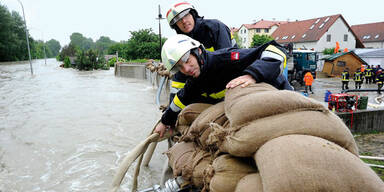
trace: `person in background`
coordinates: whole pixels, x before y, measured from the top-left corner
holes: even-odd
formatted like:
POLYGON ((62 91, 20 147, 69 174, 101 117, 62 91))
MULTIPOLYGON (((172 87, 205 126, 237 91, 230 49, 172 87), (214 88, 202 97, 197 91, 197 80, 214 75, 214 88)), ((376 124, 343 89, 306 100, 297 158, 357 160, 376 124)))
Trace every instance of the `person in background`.
POLYGON ((171 103, 162 115, 161 122, 156 126, 155 131, 162 137, 165 131, 174 127, 179 113, 186 106, 193 103, 207 103, 214 104, 223 101, 226 90, 239 86, 244 87, 248 86, 249 84, 265 82, 270 84, 278 89, 294 90, 282 73, 282 67, 287 63, 287 55, 283 47, 274 41, 271 41, 259 47, 246 49, 230 48, 221 49, 214 52, 207 52, 199 42, 185 35, 180 34, 170 38, 163 44, 161 57, 167 70, 172 74, 179 71, 190 77, 183 88, 177 93, 171 103))
POLYGON ((349 89, 348 85, 349 83, 349 72, 348 70, 350 69, 346 68, 345 68, 343 72, 341 73, 342 89, 342 90, 347 89, 349 89))
POLYGON ((375 68, 372 64, 371 66, 372 70, 371 75, 372 73, 371 79, 372 77, 372 82, 375 83, 376 83, 376 74, 378 70, 377 65, 375 68))
POLYGON ((382 69, 379 69, 376 77, 376 83, 378 87, 378 94, 381 94, 381 88, 383 87, 384 79, 384 74, 382 73, 382 69))
MULTIPOLYGON (((183 34, 188 36, 200 42, 204 46, 206 50, 211 51, 220 50, 218 49, 233 47, 237 47, 236 41, 232 37, 230 30, 225 24, 218 20, 214 19, 204 19, 204 17, 199 16, 197 11, 191 3, 185 2, 181 2, 173 5, 168 11, 166 15, 169 24, 171 28, 175 30, 177 34, 183 34)), ((172 101, 173 97, 181 88, 183 88, 188 77, 182 73, 178 71, 172 78, 171 82, 170 101, 172 101)))
POLYGON ((314 80, 312 75, 310 71, 309 71, 307 72, 306 72, 304 76, 305 88, 305 93, 308 93, 308 89, 309 87, 309 91, 313 94, 315 93, 312 90, 312 86, 313 80, 314 80))
POLYGON ((364 75, 366 80, 366 84, 371 84, 372 82, 372 69, 368 64, 367 67, 365 70, 364 75))
POLYGON ((362 75, 363 73, 361 72, 361 68, 358 68, 354 74, 355 88, 356 89, 361 89, 361 85, 363 81, 363 75, 362 75))

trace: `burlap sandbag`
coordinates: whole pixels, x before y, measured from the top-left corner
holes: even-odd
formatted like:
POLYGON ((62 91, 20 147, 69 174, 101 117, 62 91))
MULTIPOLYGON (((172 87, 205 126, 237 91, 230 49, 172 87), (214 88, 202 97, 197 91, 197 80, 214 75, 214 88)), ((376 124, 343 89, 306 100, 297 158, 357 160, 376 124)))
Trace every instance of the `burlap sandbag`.
POLYGON ((274 192, 310 191, 313 192, 322 191, 353 192, 384 192, 384 184, 374 171, 357 157, 334 143, 318 137, 302 135, 289 135, 276 138, 264 144, 257 152, 254 157, 262 179, 263 191, 274 192))
POLYGON ((215 126, 214 130, 211 134, 208 143, 212 144, 212 143, 216 142, 220 151, 229 153, 235 156, 244 157, 252 156, 264 143, 274 138, 285 135, 294 134, 310 135, 320 137, 336 143, 357 156, 358 156, 358 149, 352 134, 339 117, 330 112, 308 111, 300 111, 296 112, 290 112, 258 119, 251 122, 243 127, 238 127, 237 131, 230 133, 224 137, 228 128, 222 128, 219 126, 215 126))
POLYGON ((210 127, 210 123, 215 123, 221 125, 222 125, 227 121, 227 117, 225 115, 224 106, 224 102, 221 102, 211 106, 205 110, 197 117, 188 130, 181 138, 182 141, 193 141, 197 143, 202 147, 205 148, 206 146, 205 144, 208 137, 211 131, 210 127))
POLYGON ((259 173, 255 173, 244 176, 240 181, 239 181, 236 187, 235 192, 263 192, 263 189, 261 177, 259 173))
POLYGON ((225 101, 225 112, 230 122, 232 127, 239 126, 254 120, 261 118, 291 111, 328 111, 320 102, 306 97, 294 91, 280 90, 265 91, 265 84, 257 84, 253 86, 254 92, 250 92, 250 89, 238 88, 231 89, 227 91, 225 101), (260 86, 263 91, 259 91, 260 88, 256 86, 260 86), (244 90, 247 94, 241 94, 244 90), (237 97, 233 96, 234 93, 237 97))
POLYGON ((177 122, 176 123, 176 130, 182 134, 185 134, 188 130, 193 121, 206 109, 211 106, 211 104, 201 103, 195 103, 187 106, 179 113, 177 122))
POLYGON ((173 170, 173 172, 174 176, 178 176, 182 175, 183 170, 186 165, 190 162, 193 156, 198 150, 198 149, 194 143, 190 142, 179 142, 181 143, 177 143, 170 148, 166 153, 169 159, 169 164, 173 170))
POLYGON ((248 159, 242 158, 237 158, 227 154, 218 157, 213 161, 212 166, 207 168, 206 172, 205 179, 206 184, 209 184, 209 192, 232 192, 234 191, 239 180, 246 175, 257 172, 256 168, 253 161, 248 161, 248 159))
POLYGON ((187 181, 190 181, 194 186, 199 188, 203 188, 204 184, 204 173, 205 169, 213 162, 212 156, 210 153, 203 150, 197 150, 193 155, 189 161, 189 163, 184 166, 182 173, 183 178, 187 181))

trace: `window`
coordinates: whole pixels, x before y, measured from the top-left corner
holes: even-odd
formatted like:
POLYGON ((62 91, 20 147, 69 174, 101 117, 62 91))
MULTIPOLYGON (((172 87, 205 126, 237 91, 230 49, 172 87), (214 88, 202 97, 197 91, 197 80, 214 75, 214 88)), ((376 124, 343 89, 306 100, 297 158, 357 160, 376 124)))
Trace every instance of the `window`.
POLYGON ((367 35, 363 36, 363 39, 369 39, 370 37, 370 35, 367 35))
POLYGON ((279 38, 280 37, 276 37, 275 40, 278 40, 279 38))
POLYGON ((338 61, 337 64, 338 67, 345 67, 346 66, 346 62, 344 61, 338 61))
POLYGON ((306 36, 306 34, 304 34, 303 33, 302 38, 305 38, 306 36))
POLYGON ((260 29, 256 29, 256 32, 259 33, 260 33, 260 29))
POLYGON ((269 29, 264 29, 265 34, 266 33, 269 33, 269 29))
POLYGON ((324 25, 324 23, 322 23, 319 27, 320 30, 324 25))
POLYGON ((293 39, 295 38, 295 35, 294 35, 290 38, 293 39))
POLYGON ((325 23, 331 18, 329 17, 328 16, 324 22, 325 23))
POLYGON ((314 24, 309 28, 312 29, 313 29, 315 25, 314 24))
POLYGON ((331 35, 329 33, 326 37, 326 41, 329 42, 331 41, 331 35))
POLYGON ((344 40, 345 42, 348 41, 348 35, 346 34, 344 34, 344 40))
POLYGON ((314 23, 317 24, 320 20, 321 19, 316 19, 318 20, 314 23))
POLYGON ((375 39, 379 38, 379 34, 378 33, 375 37, 375 39))
POLYGON ((288 38, 288 36, 284 36, 283 38, 282 36, 282 40, 284 40, 288 38))

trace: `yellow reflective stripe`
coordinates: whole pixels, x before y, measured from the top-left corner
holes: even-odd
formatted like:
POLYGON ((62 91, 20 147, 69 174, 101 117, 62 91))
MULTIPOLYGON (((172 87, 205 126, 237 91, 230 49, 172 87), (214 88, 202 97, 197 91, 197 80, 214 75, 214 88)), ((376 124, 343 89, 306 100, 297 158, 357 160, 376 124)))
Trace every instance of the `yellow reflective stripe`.
POLYGON ((183 88, 184 88, 185 84, 185 83, 173 81, 171 83, 171 87, 180 89, 183 88))
POLYGON ((211 48, 206 48, 206 51, 212 52, 216 51, 214 49, 214 47, 209 47, 211 48))
POLYGON ((186 108, 185 107, 185 106, 179 99, 177 95, 176 94, 173 100, 174 104, 178 107, 182 109, 186 108))
POLYGON ((265 49, 275 53, 281 55, 279 56, 283 56, 284 60, 284 69, 285 69, 287 64, 286 59, 287 61, 286 54, 276 47, 272 45, 270 45, 265 49))
POLYGON ((217 93, 213 93, 209 95, 210 97, 216 99, 220 99, 225 97, 226 89, 224 89, 224 90, 217 93))
POLYGON ((200 95, 203 95, 201 96, 207 97, 207 93, 204 93, 200 95))

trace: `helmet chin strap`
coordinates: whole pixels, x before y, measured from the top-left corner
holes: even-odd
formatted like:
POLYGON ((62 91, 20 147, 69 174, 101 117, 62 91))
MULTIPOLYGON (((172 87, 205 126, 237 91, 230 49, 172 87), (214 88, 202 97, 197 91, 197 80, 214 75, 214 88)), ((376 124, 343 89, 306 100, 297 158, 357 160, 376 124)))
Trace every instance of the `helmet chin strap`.
POLYGON ((192 49, 190 53, 194 55, 197 59, 200 69, 201 69, 201 68, 203 64, 203 60, 202 55, 199 51, 199 48, 202 50, 202 47, 201 46, 197 48, 192 49))

